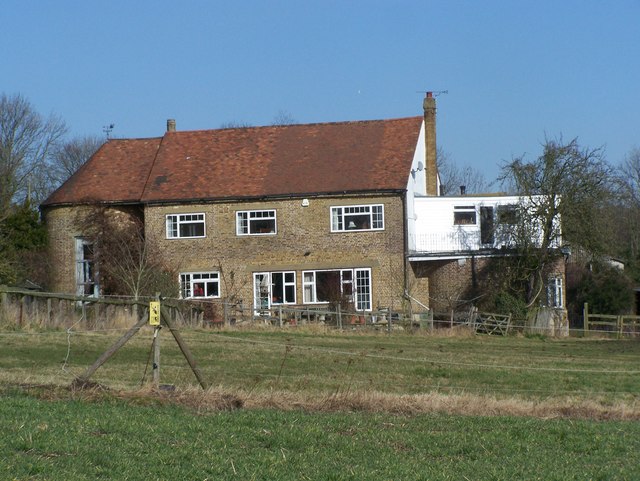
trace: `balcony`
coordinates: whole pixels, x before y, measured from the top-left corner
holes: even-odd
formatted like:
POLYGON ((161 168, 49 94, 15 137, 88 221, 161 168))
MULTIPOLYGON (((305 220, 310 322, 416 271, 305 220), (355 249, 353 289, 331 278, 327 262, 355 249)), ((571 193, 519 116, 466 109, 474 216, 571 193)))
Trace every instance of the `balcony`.
MULTIPOLYGON (((495 255, 512 250, 517 245, 529 244, 535 246, 541 246, 541 229, 538 222, 532 222, 530 226, 516 222, 520 212, 524 211, 531 202, 515 196, 462 196, 460 197, 432 197, 416 198, 408 225, 408 239, 409 255, 414 258, 437 257, 457 257, 482 254, 487 255, 495 255)), ((552 247, 560 247, 559 227, 558 236, 552 247)))

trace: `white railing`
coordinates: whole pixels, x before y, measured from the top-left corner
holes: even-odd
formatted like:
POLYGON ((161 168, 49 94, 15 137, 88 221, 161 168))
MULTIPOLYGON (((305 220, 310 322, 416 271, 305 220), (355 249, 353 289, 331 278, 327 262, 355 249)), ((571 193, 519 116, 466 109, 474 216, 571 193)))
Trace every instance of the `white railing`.
POLYGON ((501 236, 496 232, 491 243, 483 243, 480 230, 461 230, 445 232, 437 232, 425 234, 415 234, 411 236, 410 241, 411 250, 418 253, 437 253, 477 251, 487 249, 496 249, 509 248, 514 246, 513 237, 503 232, 501 236))

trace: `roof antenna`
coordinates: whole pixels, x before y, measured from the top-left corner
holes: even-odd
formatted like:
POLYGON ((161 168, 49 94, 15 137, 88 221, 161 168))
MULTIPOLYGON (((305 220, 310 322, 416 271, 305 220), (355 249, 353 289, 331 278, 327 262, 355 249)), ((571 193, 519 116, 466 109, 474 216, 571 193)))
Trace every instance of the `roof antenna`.
POLYGON ((106 139, 109 140, 110 138, 110 134, 114 128, 114 124, 112 122, 111 124, 104 126, 103 127, 103 131, 106 135, 106 139))
POLYGON ((448 90, 443 90, 439 91, 416 91, 416 93, 420 93, 424 94, 431 93, 433 97, 436 97, 443 94, 447 94, 449 93, 448 90))

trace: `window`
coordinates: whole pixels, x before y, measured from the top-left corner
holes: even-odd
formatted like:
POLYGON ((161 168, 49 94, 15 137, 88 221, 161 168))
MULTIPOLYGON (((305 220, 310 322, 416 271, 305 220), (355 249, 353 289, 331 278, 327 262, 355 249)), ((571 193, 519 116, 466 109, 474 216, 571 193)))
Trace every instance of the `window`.
POLYGON ((476 211, 475 206, 454 206, 454 225, 476 225, 476 211))
POLYGON ((499 224, 514 225, 517 223, 517 213, 515 205, 501 205, 497 207, 497 220, 499 224))
POLYGON ((76 291, 78 296, 98 296, 99 292, 99 286, 97 280, 97 270, 95 262, 94 249, 94 244, 85 238, 79 237, 75 239, 76 280, 76 291))
POLYGON ((372 303, 371 298, 371 271, 367 268, 362 269, 351 269, 329 270, 307 271, 303 272, 303 293, 304 303, 317 303, 338 302, 345 298, 354 304, 356 310, 371 310, 372 303))
POLYGON ((264 272, 254 273, 254 305, 256 309, 268 309, 273 305, 292 304, 296 304, 296 276, 294 271, 287 271, 285 272, 264 272))
POLYGON ((344 206, 331 208, 331 232, 374 230, 384 230, 384 213, 383 204, 377 205, 344 206))
POLYGON ((194 213, 192 214, 174 214, 166 216, 166 224, 167 238, 169 239, 186 238, 200 238, 205 237, 205 219, 203 213, 194 213))
POLYGON ((259 210, 257 211, 237 211, 236 228, 237 235, 271 235, 276 234, 276 210, 259 210))
POLYGON ((563 299, 563 281, 562 277, 553 277, 549 279, 547 286, 547 304, 549 307, 560 308, 564 308, 563 299))
POLYGON ((181 292, 182 298, 215 298, 220 297, 220 277, 218 272, 190 272, 188 273, 181 273, 180 276, 181 292))

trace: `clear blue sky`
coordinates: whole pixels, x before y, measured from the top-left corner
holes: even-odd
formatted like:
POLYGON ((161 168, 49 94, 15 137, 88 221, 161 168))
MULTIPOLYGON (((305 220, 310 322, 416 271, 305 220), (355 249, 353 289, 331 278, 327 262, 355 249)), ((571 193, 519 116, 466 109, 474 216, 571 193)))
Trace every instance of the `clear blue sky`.
POLYGON ((578 138, 582 146, 605 147, 608 161, 618 164, 633 146, 640 146, 640 4, 639 0, 437 1, 363 1, 347 0, 231 1, 153 0, 67 1, 3 0, 0 12, 0 92, 22 94, 43 114, 55 113, 67 122, 72 135, 103 135, 103 126, 114 122, 114 137, 146 137, 163 135, 167 118, 176 118, 178 130, 217 128, 231 121, 262 125, 271 123, 280 110, 302 123, 421 116, 423 91, 449 91, 438 97, 438 143, 458 165, 469 165, 483 172, 488 180, 494 178, 502 161, 525 154, 531 159, 538 155, 545 137, 578 138))

